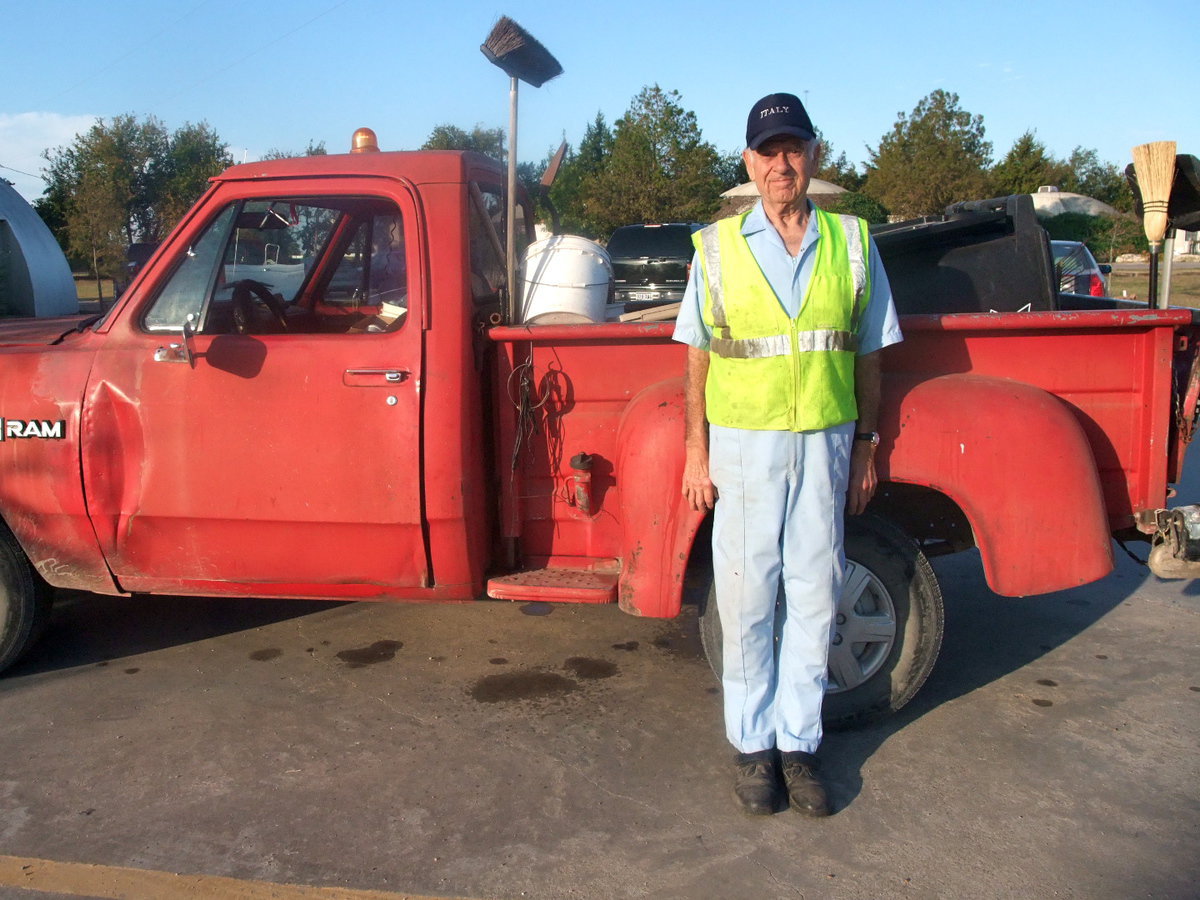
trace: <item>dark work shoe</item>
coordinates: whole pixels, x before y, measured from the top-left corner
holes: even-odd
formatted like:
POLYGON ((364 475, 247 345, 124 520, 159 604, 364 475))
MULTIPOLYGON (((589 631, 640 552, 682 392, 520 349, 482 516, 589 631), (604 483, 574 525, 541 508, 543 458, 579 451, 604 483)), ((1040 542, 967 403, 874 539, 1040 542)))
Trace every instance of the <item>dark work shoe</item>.
POLYGON ((742 811, 752 815, 771 815, 779 810, 783 796, 776 750, 767 750, 746 754, 740 753, 735 756, 736 772, 734 790, 742 811))
POLYGON ((814 755, 799 751, 782 753, 782 770, 790 804, 796 811, 806 816, 819 817, 829 816, 830 812, 826 791, 817 774, 819 763, 814 755))

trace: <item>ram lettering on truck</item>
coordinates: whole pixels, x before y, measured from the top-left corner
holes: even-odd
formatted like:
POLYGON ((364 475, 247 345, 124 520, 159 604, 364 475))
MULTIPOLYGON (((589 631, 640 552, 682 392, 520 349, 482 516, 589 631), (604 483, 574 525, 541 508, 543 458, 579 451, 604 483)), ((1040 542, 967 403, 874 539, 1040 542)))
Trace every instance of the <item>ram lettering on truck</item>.
MULTIPOLYGON (((288 159, 235 166, 217 178, 109 312, 97 321, 27 320, 0 324, 0 447, 0 668, 11 665, 39 635, 56 586, 102 593, 443 601, 497 599, 617 604, 632 616, 675 617, 705 516, 687 508, 679 490, 683 460, 682 347, 671 340, 672 322, 529 324, 506 320, 502 168, 484 156, 455 152, 383 152, 288 159)), ((933 667, 942 637, 942 600, 926 556, 978 546, 989 585, 1003 595, 1039 594, 1102 579, 1112 568, 1111 537, 1154 537, 1177 566, 1189 566, 1196 546, 1188 511, 1164 509, 1195 422, 1199 328, 1190 310, 1139 311, 1115 301, 1058 295, 1048 244, 1025 197, 966 206, 940 221, 890 227, 876 235, 894 286, 906 341, 886 353, 878 467, 882 485, 867 514, 847 520, 849 572, 831 652, 826 720, 840 724, 883 716, 911 699, 933 667)), ((533 238, 531 208, 523 198, 514 237, 520 249, 533 238)), ((701 630, 710 655, 720 639, 712 602, 705 605, 701 630)))

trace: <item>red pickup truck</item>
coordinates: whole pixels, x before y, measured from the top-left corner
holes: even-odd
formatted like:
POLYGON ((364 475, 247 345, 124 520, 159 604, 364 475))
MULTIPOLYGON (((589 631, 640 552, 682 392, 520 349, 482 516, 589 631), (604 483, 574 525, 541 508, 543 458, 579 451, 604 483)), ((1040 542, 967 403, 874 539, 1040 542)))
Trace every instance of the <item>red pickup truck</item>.
MULTIPOLYGON (((523 325, 503 322, 502 168, 470 152, 334 154, 235 166, 216 179, 111 310, 98 320, 12 320, 0 326, 0 669, 13 663, 39 634, 56 586, 100 593, 432 601, 498 599, 613 603, 635 616, 675 617, 694 555, 703 565, 703 517, 681 502, 683 348, 671 342, 672 323, 523 325)), ((986 311, 1001 291, 985 265, 956 264, 978 252, 981 229, 1000 227, 1003 247, 1016 217, 997 207, 893 229, 877 237, 897 287, 906 341, 887 352, 879 461, 881 488, 868 513, 848 522, 850 572, 834 638, 827 717, 833 724, 873 718, 906 703, 929 674, 942 639, 942 597, 925 555, 978 546, 989 585, 1002 595, 1035 595, 1097 580, 1111 571, 1111 535, 1154 536, 1180 561, 1193 549, 1181 512, 1163 510, 1196 419, 1199 328, 1188 310, 1132 310, 1044 292, 1028 311, 986 311), (947 311, 966 296, 975 311, 947 311)), ((1052 285, 1053 270, 1044 233, 1023 230, 1037 285, 1052 285)), ((533 238, 528 205, 519 207, 517 241, 533 238)), ((1021 273, 1001 258, 1003 281, 1021 284, 1021 273)), ((717 626, 710 608, 703 623, 710 647, 717 626)))

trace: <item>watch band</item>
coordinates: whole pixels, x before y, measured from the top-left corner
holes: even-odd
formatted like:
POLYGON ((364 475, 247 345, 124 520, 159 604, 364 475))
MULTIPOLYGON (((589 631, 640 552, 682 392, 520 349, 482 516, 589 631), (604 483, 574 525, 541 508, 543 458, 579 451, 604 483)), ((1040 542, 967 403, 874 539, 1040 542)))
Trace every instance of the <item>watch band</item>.
POLYGON ((854 440, 859 441, 868 441, 874 446, 878 446, 880 439, 878 432, 872 431, 867 432, 856 432, 854 436, 854 440))

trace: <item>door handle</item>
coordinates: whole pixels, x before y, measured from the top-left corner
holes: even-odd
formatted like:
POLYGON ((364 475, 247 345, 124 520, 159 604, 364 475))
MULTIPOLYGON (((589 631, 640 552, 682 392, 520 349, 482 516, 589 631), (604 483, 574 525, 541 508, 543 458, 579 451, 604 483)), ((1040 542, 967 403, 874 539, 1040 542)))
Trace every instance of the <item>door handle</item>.
POLYGON ((411 370, 400 368, 365 368, 361 369, 346 369, 343 376, 343 383, 348 386, 374 387, 383 386, 393 386, 404 382, 411 378, 411 370))

